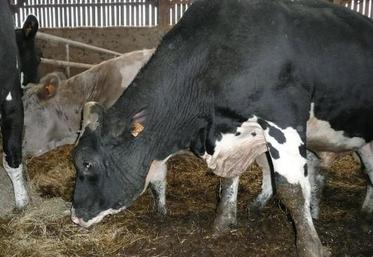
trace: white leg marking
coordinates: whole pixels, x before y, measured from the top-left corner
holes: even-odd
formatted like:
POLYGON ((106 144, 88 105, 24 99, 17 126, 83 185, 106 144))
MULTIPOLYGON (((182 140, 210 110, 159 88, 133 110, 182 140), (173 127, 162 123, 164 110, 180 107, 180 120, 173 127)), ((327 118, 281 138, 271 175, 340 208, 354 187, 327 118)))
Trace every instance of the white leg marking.
POLYGON ((11 101, 12 100, 12 96, 10 91, 6 97, 6 101, 11 101))
POLYGON ((362 207, 362 211, 368 213, 373 213, 373 142, 370 143, 365 145, 360 149, 358 151, 363 162, 365 167, 365 171, 369 177, 370 183, 368 181, 367 191, 365 199, 362 207))
POLYGON ((23 170, 22 163, 18 168, 14 168, 10 167, 6 161, 6 156, 4 152, 3 157, 3 166, 11 180, 13 185, 15 198, 16 208, 20 209, 25 207, 28 203, 29 199, 23 175, 23 170))
POLYGON ((167 165, 166 163, 168 158, 165 159, 167 160, 159 161, 153 161, 146 179, 148 182, 145 183, 150 183, 151 190, 155 201, 156 208, 158 213, 164 215, 167 213, 166 204, 166 190, 167 182, 166 178, 167 172, 167 165))
POLYGON ((20 83, 22 88, 24 88, 23 84, 24 80, 24 74, 22 71, 20 74, 20 83))

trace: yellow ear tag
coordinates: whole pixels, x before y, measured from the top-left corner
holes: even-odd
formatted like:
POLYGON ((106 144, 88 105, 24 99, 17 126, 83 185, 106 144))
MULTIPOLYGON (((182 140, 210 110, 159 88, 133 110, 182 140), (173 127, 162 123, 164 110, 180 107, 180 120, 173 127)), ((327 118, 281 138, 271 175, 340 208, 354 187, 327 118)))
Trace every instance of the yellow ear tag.
POLYGON ((136 137, 144 130, 144 126, 141 123, 137 122, 132 124, 131 133, 134 137, 136 137))

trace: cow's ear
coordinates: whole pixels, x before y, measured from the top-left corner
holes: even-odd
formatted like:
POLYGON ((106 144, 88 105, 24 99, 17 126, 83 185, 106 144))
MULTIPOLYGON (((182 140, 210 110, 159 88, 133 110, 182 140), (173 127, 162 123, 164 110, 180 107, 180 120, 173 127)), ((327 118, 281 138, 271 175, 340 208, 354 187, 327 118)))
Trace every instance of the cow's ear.
POLYGON ((22 30, 25 37, 28 38, 34 38, 38 30, 39 24, 37 18, 33 15, 29 15, 26 19, 23 25, 23 26, 22 30))
POLYGON ((144 109, 133 116, 131 124, 131 134, 135 137, 136 137, 140 134, 141 134, 145 127, 145 125, 146 113, 144 109))
POLYGON ((84 105, 83 113, 82 130, 83 133, 86 128, 88 128, 92 131, 96 131, 102 125, 104 112, 104 107, 98 103, 96 102, 89 102, 84 105))
POLYGON ((57 92, 57 91, 60 81, 56 76, 51 76, 51 77, 43 81, 43 85, 40 89, 38 93, 39 98, 44 100, 49 99, 55 96, 57 92))

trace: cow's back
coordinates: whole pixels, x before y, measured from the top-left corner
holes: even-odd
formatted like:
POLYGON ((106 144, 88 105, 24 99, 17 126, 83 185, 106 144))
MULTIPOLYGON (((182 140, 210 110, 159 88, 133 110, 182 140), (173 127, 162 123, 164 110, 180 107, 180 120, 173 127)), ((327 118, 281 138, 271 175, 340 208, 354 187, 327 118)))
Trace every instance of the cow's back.
MULTIPOLYGON (((202 13, 208 8, 216 13, 206 11, 205 16, 199 21, 192 20, 196 13, 187 15, 182 23, 177 26, 174 33, 170 33, 165 40, 169 48, 187 52, 197 49, 205 58, 201 67, 204 71, 205 83, 214 91, 217 113, 217 122, 226 123, 225 115, 232 116, 233 112, 239 122, 255 114, 274 121, 279 125, 297 125, 295 120, 289 120, 289 110, 297 117, 309 115, 310 105, 313 101, 316 117, 330 122, 333 128, 344 131, 351 136, 361 136, 368 140, 373 140, 373 123, 370 118, 373 112, 373 38, 373 22, 359 14, 324 1, 309 0, 299 1, 276 1, 272 0, 252 1, 223 1, 204 2, 193 11, 202 13), (172 35, 181 30, 184 36, 181 40, 172 35), (191 43, 177 45, 183 40, 191 43), (192 29, 196 30, 193 34, 192 29)), ((232 128, 238 125, 232 123, 232 128)))

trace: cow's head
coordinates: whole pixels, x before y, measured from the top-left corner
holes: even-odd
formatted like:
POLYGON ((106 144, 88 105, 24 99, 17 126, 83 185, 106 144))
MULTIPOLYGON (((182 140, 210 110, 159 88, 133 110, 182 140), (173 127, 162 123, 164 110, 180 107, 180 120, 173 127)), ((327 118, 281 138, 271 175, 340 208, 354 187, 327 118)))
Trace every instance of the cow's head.
POLYGON ((151 159, 148 149, 143 149, 144 143, 141 138, 144 127, 144 113, 140 112, 132 117, 129 121, 128 126, 124 125, 125 128, 119 133, 112 130, 114 124, 106 124, 104 117, 105 112, 103 107, 96 103, 89 102, 85 105, 83 113, 83 123, 84 133, 80 138, 77 146, 74 151, 73 158, 74 163, 77 173, 72 209, 72 220, 76 223, 82 226, 87 227, 100 221, 105 215, 116 213, 131 205, 134 200, 143 192, 147 185, 147 176, 151 159))
MULTIPOLYGON (((58 102, 58 89, 60 85, 66 78, 64 74, 60 72, 55 72, 47 75, 41 79, 40 83, 36 84, 29 83, 24 90, 23 100, 24 110, 24 120, 25 130, 23 148, 25 153, 30 155, 37 156, 55 148, 58 144, 62 144, 65 139, 71 134, 67 125, 68 122, 63 115, 65 110, 60 109, 63 108, 70 108, 67 106, 61 106, 58 102)), ((80 114, 75 115, 80 118, 80 114)))
POLYGON ((19 52, 20 67, 21 75, 21 80, 22 85, 26 85, 29 83, 34 83, 38 82, 38 67, 40 63, 41 57, 41 50, 35 47, 35 40, 36 34, 38 30, 38 21, 36 17, 30 14, 25 21, 22 29, 16 29, 16 39, 19 52))

